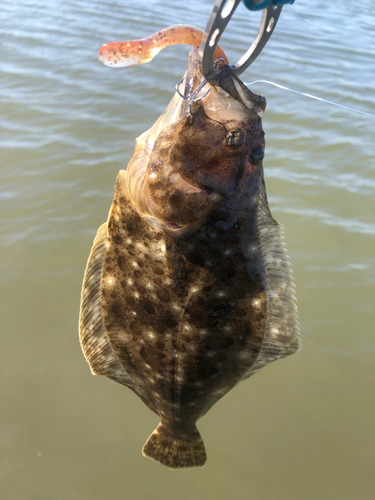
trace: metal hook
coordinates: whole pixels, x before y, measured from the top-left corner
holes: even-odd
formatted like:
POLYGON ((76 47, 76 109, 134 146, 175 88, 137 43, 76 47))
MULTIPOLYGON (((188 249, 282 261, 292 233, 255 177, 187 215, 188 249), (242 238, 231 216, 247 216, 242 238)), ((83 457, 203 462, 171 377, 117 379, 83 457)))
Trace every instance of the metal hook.
MULTIPOLYGON (((211 85, 219 85, 218 72, 215 68, 213 61, 215 50, 220 38, 238 5, 243 0, 216 0, 214 8, 208 22, 199 50, 199 65, 201 73, 211 85)), ((271 36, 278 20, 283 4, 279 4, 279 0, 269 0, 268 7, 263 10, 260 28, 257 37, 246 53, 242 56, 236 64, 231 65, 232 71, 235 75, 239 76, 244 70, 248 68, 260 53, 271 36)))
POLYGON ((176 84, 175 88, 177 92, 183 99, 187 99, 191 97, 191 94, 185 95, 180 92, 179 87, 182 82, 183 82, 184 78, 183 78, 176 84))
POLYGON ((207 83, 207 79, 203 79, 202 81, 196 89, 191 93, 187 95, 182 94, 179 89, 180 84, 183 82, 184 78, 182 78, 176 85, 175 87, 177 92, 183 99, 187 99, 192 98, 193 101, 198 101, 202 99, 208 94, 211 89, 210 89, 201 97, 197 99, 195 99, 195 98, 204 87, 207 83))
MULTIPOLYGON (((206 79, 203 79, 202 81, 195 90, 191 93, 187 95, 182 94, 179 89, 180 84, 183 82, 184 78, 182 78, 176 85, 175 87, 178 94, 184 99, 191 99, 190 104, 190 114, 191 112, 192 104, 205 98, 211 90, 211 88, 209 88, 203 96, 197 97, 202 89, 204 88, 207 83, 208 83, 206 79)), ((215 63, 217 62, 216 60, 215 63)))

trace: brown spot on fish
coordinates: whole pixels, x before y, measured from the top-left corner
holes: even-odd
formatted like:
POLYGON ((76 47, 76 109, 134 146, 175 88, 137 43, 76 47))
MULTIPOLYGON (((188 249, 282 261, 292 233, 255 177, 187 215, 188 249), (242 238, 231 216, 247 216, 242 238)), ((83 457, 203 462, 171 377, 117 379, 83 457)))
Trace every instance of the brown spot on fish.
MULTIPOLYGON (((132 389, 162 421, 143 447, 143 454, 171 468, 202 466, 206 460, 206 453, 196 423, 226 392, 271 362, 296 352, 300 347, 297 313, 291 271, 280 225, 272 218, 266 196, 263 172, 264 136, 260 116, 265 108, 265 99, 249 91, 225 64, 221 69, 220 86, 210 88, 209 94, 190 108, 190 103, 176 94, 165 112, 150 130, 140 136, 127 170, 118 173, 113 202, 107 223, 100 228, 87 265, 82 293, 80 324, 80 336, 83 350, 93 372, 106 376, 132 389)), ((191 53, 185 80, 184 94, 190 94, 201 82, 196 51, 191 53)))
POLYGON ((149 302, 144 302, 144 304, 143 306, 147 313, 151 315, 155 314, 155 310, 151 303, 149 302))

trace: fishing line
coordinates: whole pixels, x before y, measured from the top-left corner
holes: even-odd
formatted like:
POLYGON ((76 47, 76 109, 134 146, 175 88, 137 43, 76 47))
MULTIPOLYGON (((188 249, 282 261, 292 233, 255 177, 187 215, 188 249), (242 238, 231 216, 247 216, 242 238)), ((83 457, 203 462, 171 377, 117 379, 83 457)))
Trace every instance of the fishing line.
POLYGON ((317 100, 336 106, 344 109, 358 113, 375 118, 375 114, 359 110, 349 107, 333 102, 327 100, 313 95, 295 90, 267 80, 257 80, 249 83, 245 83, 245 85, 249 86, 256 83, 265 83, 273 85, 281 89, 285 90, 317 100))

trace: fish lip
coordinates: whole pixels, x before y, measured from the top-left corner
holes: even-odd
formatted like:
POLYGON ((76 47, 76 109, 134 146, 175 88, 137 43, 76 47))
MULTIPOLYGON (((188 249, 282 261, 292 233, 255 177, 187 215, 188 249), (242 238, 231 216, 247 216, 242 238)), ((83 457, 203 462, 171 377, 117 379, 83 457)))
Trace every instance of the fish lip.
POLYGON ((189 224, 185 226, 179 226, 178 224, 171 222, 162 222, 154 217, 148 216, 144 218, 150 225, 158 230, 164 231, 171 236, 176 237, 182 237, 192 233, 199 229, 201 225, 193 224, 189 224))
MULTIPOLYGON (((217 201, 221 200, 225 198, 225 194, 217 191, 210 187, 203 184, 201 184, 198 186, 186 181, 181 175, 180 178, 183 182, 183 184, 189 187, 192 191, 183 193, 187 197, 200 195, 198 196, 211 197, 217 201)), ((177 190, 181 189, 181 185, 177 190)))
POLYGON ((168 176, 168 181, 173 185, 176 190, 182 190, 182 191, 186 190, 184 194, 187 196, 192 195, 207 195, 211 194, 214 190, 204 185, 199 185, 193 184, 190 180, 186 180, 182 174, 178 170, 174 169, 168 176))
POLYGON ((176 230, 181 229, 186 226, 180 226, 177 224, 173 222, 166 222, 166 226, 167 225, 169 229, 176 230))
POLYGON ((193 196, 202 196, 216 198, 216 202, 227 197, 227 193, 223 190, 218 190, 214 188, 203 183, 195 178, 193 182, 189 176, 187 180, 184 175, 176 169, 172 169, 174 170, 168 175, 168 181, 171 182, 176 190, 176 192, 180 190, 183 192, 186 190, 184 194, 186 197, 193 196))

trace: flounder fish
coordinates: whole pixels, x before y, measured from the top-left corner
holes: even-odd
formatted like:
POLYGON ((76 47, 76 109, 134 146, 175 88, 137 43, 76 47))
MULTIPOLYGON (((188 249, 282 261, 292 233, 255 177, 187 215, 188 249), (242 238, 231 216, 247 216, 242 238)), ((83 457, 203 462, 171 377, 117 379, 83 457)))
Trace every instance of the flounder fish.
POLYGON ((206 459, 205 447, 196 425, 197 420, 233 387, 270 363, 294 353, 301 348, 295 294, 290 263, 284 242, 282 226, 272 218, 267 199, 262 164, 265 144, 261 118, 266 106, 265 98, 251 92, 232 72, 228 64, 221 67, 219 85, 198 90, 203 78, 199 71, 197 50, 192 50, 183 83, 164 113, 151 128, 137 139, 135 150, 126 170, 119 171, 108 221, 99 228, 88 262, 83 283, 80 318, 80 337, 82 348, 93 374, 103 375, 132 389, 162 420, 143 447, 143 454, 173 469, 205 465, 206 459))

